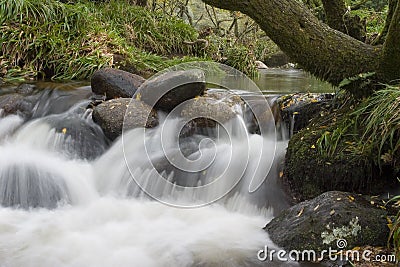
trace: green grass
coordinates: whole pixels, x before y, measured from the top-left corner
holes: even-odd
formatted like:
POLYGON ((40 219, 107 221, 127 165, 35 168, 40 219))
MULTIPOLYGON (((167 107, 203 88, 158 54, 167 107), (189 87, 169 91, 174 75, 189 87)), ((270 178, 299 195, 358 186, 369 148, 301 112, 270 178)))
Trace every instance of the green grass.
POLYGON ((198 37, 197 30, 180 19, 160 11, 153 12, 148 9, 128 4, 128 0, 110 0, 103 3, 97 3, 87 0, 76 1, 72 4, 65 4, 55 0, 0 0, 0 41, 1 45, 0 54, 0 78, 6 81, 25 79, 49 78, 59 80, 82 79, 88 79, 95 70, 108 66, 118 67, 140 74, 147 75, 182 62, 212 60, 221 61, 224 57, 228 58, 227 63, 250 75, 256 75, 254 63, 248 55, 249 50, 243 46, 231 47, 224 38, 215 38, 209 37, 210 46, 206 47, 183 44, 187 41, 195 41, 198 37), (215 39, 219 44, 215 45, 215 39))
POLYGON ((184 40, 195 40, 197 32, 193 28, 174 18, 165 17, 160 13, 152 13, 142 8, 128 5, 122 0, 99 4, 95 4, 89 1, 83 1, 73 4, 64 4, 54 0, 0 0, 1 31, 0 36, 1 47, 0 60, 0 75, 6 80, 34 78, 42 77, 56 79, 88 79, 94 71, 105 66, 112 66, 114 54, 121 55, 124 60, 124 64, 133 66, 137 72, 146 71, 154 72, 169 66, 182 62, 197 60, 187 46, 181 45, 184 40), (175 55, 188 55, 183 57, 175 57, 175 55))
POLYGON ((324 155, 331 156, 337 153, 341 153, 344 148, 355 155, 366 155, 379 166, 390 166, 393 170, 394 175, 400 171, 400 91, 399 87, 391 86, 386 86, 386 88, 375 92, 372 96, 364 100, 351 111, 338 120, 334 130, 322 134, 317 143, 320 153, 324 155))

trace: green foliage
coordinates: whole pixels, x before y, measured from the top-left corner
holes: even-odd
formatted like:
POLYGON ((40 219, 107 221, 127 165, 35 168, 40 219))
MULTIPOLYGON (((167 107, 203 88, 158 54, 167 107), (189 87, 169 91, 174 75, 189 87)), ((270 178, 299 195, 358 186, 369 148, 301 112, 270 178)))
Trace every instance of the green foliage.
POLYGON ((256 59, 252 51, 249 51, 248 47, 246 47, 242 45, 236 45, 226 49, 225 54, 226 52, 226 57, 227 59, 225 63, 228 65, 241 71, 252 76, 256 76, 258 72, 255 63, 256 59))
POLYGON ((393 168, 394 173, 400 172, 400 90, 398 87, 388 86, 386 88, 376 92, 370 97, 366 99, 353 110, 337 121, 336 128, 331 131, 326 131, 317 141, 318 148, 321 154, 332 156, 336 153, 341 153, 336 149, 340 146, 342 149, 346 149, 355 154, 362 154, 367 156, 379 166, 387 165, 393 168))
POLYGON ((97 15, 101 21, 105 22, 110 31, 115 31, 122 37, 128 40, 132 45, 143 50, 163 55, 166 55, 182 53, 186 54, 190 52, 187 46, 182 43, 185 41, 191 41, 195 40, 197 36, 197 32, 194 28, 175 17, 168 16, 159 11, 150 12, 149 10, 139 7, 127 4, 123 1, 112 0, 104 4, 97 4, 93 6, 93 11, 99 10, 97 15))
POLYGON ((196 34, 195 30, 180 20, 164 16, 159 13, 152 13, 142 8, 128 5, 126 1, 111 0, 106 3, 96 4, 89 1, 82 1, 72 4, 64 4, 54 0, 0 0, 0 18, 1 26, 0 41, 1 45, 0 56, 0 75, 6 80, 42 77, 57 79, 84 79, 90 77, 93 72, 101 67, 113 65, 114 55, 120 55, 124 60, 123 64, 134 66, 135 71, 156 71, 180 62, 190 61, 197 58, 170 58, 176 54, 185 54, 190 55, 190 51, 181 43, 185 40, 193 40, 196 34))
POLYGON ((369 73, 361 73, 353 77, 350 77, 345 79, 340 82, 339 87, 340 88, 344 88, 349 85, 355 83, 360 86, 363 87, 365 87, 371 84, 372 81, 369 79, 375 75, 375 72, 371 72, 369 73))
POLYGON ((394 167, 396 171, 400 170, 400 103, 400 89, 397 87, 388 86, 384 89, 378 91, 363 103, 353 114, 355 117, 358 125, 362 126, 361 142, 370 145, 377 153, 377 160, 379 164, 389 164, 394 167))
POLYGON ((353 13, 351 14, 357 15, 362 19, 366 19, 366 26, 367 34, 372 35, 370 34, 375 34, 379 33, 383 30, 387 13, 388 10, 387 5, 384 8, 376 10, 372 8, 359 9, 351 12, 353 13))

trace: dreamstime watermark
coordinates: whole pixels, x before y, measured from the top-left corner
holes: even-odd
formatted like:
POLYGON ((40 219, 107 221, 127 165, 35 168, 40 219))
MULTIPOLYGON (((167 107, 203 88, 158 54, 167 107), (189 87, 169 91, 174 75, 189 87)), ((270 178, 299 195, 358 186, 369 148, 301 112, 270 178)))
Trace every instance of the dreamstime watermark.
POLYGON ((257 256, 258 260, 263 261, 278 261, 285 262, 289 261, 304 262, 304 261, 311 262, 320 262, 324 260, 335 261, 344 261, 348 260, 354 262, 366 261, 367 262, 381 262, 396 263, 396 256, 393 254, 380 254, 374 255, 373 251, 367 249, 363 250, 358 249, 348 250, 346 249, 347 245, 347 241, 344 239, 339 239, 336 243, 336 248, 329 247, 328 249, 318 252, 314 250, 292 250, 288 251, 284 250, 270 249, 267 245, 262 249, 258 251, 257 256))
POLYGON ((257 190, 267 177, 272 166, 275 153, 276 132, 274 118, 266 98, 256 84, 248 76, 233 68, 222 64, 211 62, 190 62, 171 67, 158 73, 142 84, 132 99, 126 110, 122 132, 122 139, 125 161, 134 183, 151 198, 170 206, 191 208, 203 206, 215 202, 228 194, 244 179, 247 184, 247 191, 251 193, 257 190), (202 135, 202 140, 198 144, 196 157, 188 157, 181 148, 180 142, 181 134, 186 126, 199 119, 215 122, 219 131, 224 135, 224 143, 218 138, 202 135), (151 117, 154 109, 160 114, 159 125, 154 129, 143 129, 141 137, 134 136, 143 140, 143 146, 132 152, 128 147, 131 142, 129 133, 131 129, 130 114, 137 114, 136 106, 131 103, 139 101, 152 108, 143 117, 151 117), (195 91, 199 89, 199 84, 205 86, 210 84, 214 88, 221 88, 228 89, 229 94, 216 100, 209 96, 193 96, 187 97, 188 91, 195 91), (175 173, 187 173, 187 176, 193 176, 193 173, 199 174, 199 181, 189 186, 176 180, 175 175, 170 179, 156 166, 162 165, 175 170, 175 173), (252 112, 252 121, 259 129, 259 136, 258 140, 251 139, 243 112, 243 107, 252 112), (138 169, 138 160, 146 169, 146 177, 138 169), (154 160, 162 157, 158 155, 162 153, 165 161, 160 164, 154 164, 154 160), (196 201, 184 201, 182 195, 192 196, 196 201), (235 93, 237 89, 245 90, 250 93, 240 95, 235 93), (235 116, 229 115, 226 106, 230 106, 235 116), (141 153, 141 158, 133 157, 134 153, 141 153), (231 116, 231 120, 225 120, 224 114, 231 116), (234 125, 230 124, 232 119, 237 121, 234 125), (259 97, 257 103, 253 102, 255 97, 259 97), (182 101, 174 101, 181 96, 182 101), (199 107, 200 103, 205 104, 199 107))

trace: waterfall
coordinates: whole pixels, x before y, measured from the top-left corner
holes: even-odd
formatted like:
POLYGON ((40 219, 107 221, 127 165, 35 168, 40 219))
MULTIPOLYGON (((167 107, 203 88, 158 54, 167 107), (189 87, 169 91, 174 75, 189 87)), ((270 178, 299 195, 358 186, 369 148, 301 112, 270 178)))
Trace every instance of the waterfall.
POLYGON ((263 136, 248 133, 245 129, 246 122, 241 115, 229 121, 211 137, 196 134, 180 140, 173 134, 182 122, 176 118, 163 117, 159 127, 152 129, 135 129, 127 131, 111 145, 91 119, 91 112, 86 110, 87 103, 82 99, 68 105, 68 109, 57 112, 48 112, 52 101, 45 97, 55 93, 42 93, 35 106, 35 115, 28 119, 13 115, 0 117, 0 266, 146 266, 283 266, 296 266, 296 263, 269 262, 264 264, 257 259, 257 251, 267 246, 272 249, 277 249, 262 228, 276 213, 288 206, 282 190, 277 186, 279 157, 284 153, 286 142, 273 140, 271 136, 263 136), (188 163, 199 172, 185 172, 188 163), (276 151, 279 156, 274 158, 270 155, 276 151), (271 168, 267 178, 262 175, 271 168))

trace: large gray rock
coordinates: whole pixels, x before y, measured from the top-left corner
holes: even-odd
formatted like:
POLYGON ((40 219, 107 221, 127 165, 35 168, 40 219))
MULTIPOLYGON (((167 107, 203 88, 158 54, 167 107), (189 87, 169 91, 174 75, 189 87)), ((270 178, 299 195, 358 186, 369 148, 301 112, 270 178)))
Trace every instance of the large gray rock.
POLYGON ((264 229, 268 232, 271 238, 277 245, 282 247, 287 250, 310 250, 321 251, 328 248, 337 249, 337 241, 343 239, 347 242, 346 249, 352 249, 353 247, 366 245, 375 246, 386 246, 389 234, 389 229, 387 225, 388 210, 377 207, 373 201, 369 200, 362 196, 345 192, 331 191, 323 194, 311 200, 302 202, 286 210, 281 214, 266 225, 264 229))
POLYGON ((91 83, 92 91, 98 95, 105 95, 106 99, 110 99, 122 97, 129 98, 133 96, 140 85, 146 80, 140 76, 126 72, 118 69, 108 68, 97 70, 92 76, 91 83))
POLYGON ((152 128, 158 125, 158 119, 157 114, 151 107, 140 101, 128 98, 120 98, 107 101, 95 107, 93 111, 93 119, 102 129, 104 133, 109 139, 113 140, 122 134, 122 128, 129 129, 140 127, 152 128), (126 110, 129 105, 129 111, 125 119, 126 110))
POLYGON ((172 110, 181 103, 187 100, 203 94, 206 88, 205 75, 202 70, 192 69, 193 70, 167 72, 149 80, 140 87, 136 94, 136 97, 156 109, 168 112, 172 110))
POLYGON ((217 123, 224 123, 236 116, 234 109, 228 104, 224 102, 219 101, 213 98, 205 97, 199 97, 184 105, 184 106, 181 112, 181 116, 186 119, 192 119, 196 127, 215 127, 217 123))
POLYGON ((33 107, 33 103, 29 101, 30 96, 24 96, 20 94, 14 93, 10 94, 0 96, 0 109, 2 109, 5 115, 14 114, 18 114, 27 117, 30 115, 33 107))

